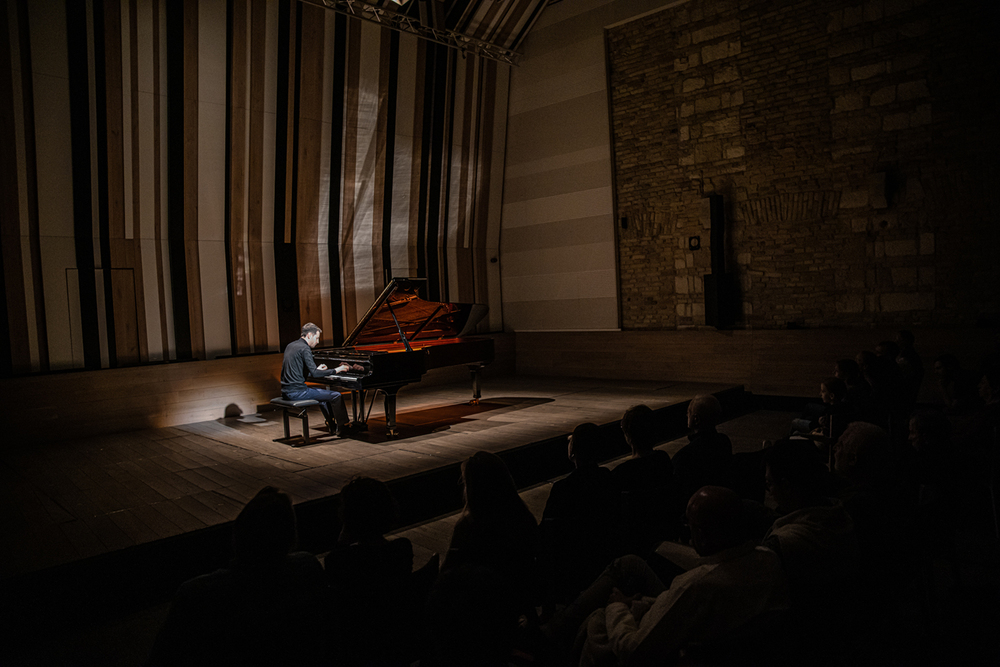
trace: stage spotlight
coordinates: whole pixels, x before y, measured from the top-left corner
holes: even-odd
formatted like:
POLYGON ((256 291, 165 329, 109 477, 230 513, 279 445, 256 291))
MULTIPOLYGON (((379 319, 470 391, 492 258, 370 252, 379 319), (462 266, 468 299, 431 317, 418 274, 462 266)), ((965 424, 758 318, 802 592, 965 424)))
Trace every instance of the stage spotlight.
POLYGON ((392 2, 400 6, 402 6, 406 5, 409 0, 392 0, 392 2))

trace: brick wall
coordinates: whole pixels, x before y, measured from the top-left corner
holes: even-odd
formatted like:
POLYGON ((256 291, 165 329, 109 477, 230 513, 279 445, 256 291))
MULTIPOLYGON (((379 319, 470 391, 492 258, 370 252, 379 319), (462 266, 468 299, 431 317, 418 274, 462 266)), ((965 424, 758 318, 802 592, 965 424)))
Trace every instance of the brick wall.
POLYGON ((727 217, 726 269, 738 275, 741 325, 756 327, 823 326, 967 325, 1000 312, 997 149, 1000 145, 997 98, 1000 64, 995 43, 997 11, 968 0, 879 0, 857 4, 833 1, 695 0, 607 30, 614 156, 618 230, 623 329, 648 329, 704 325, 703 275, 711 271, 707 194, 723 194, 727 217), (701 250, 688 250, 690 236, 701 236, 701 250))

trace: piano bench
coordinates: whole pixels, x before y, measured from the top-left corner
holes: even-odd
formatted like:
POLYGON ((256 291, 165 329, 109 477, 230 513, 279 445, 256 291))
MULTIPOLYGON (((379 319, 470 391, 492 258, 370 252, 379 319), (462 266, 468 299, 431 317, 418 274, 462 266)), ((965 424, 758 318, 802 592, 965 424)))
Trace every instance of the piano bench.
POLYGON ((307 412, 310 407, 317 406, 320 404, 315 400, 308 399, 298 400, 290 400, 279 397, 270 400, 271 404, 282 408, 284 433, 283 438, 274 439, 273 442, 281 442, 295 447, 298 443, 293 444, 288 442, 292 439, 290 434, 289 419, 290 416, 301 420, 302 424, 302 445, 310 445, 308 417, 307 412))

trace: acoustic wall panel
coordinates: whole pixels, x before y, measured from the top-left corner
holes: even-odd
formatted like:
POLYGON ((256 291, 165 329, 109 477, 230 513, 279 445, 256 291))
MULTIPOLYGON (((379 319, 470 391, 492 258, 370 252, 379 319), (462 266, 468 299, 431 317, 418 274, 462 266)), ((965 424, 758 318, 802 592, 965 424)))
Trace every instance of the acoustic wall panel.
POLYGON ((80 2, 10 0, 6 5, 11 74, 0 81, 10 101, 3 109, 12 126, 5 136, 13 148, 3 162, 13 175, 4 202, 3 260, 22 281, 5 281, 7 313, 18 313, 0 350, 3 373, 106 367, 278 350, 307 318, 322 323, 330 343, 344 337, 390 276, 427 277, 431 299, 490 302, 495 308, 490 327, 499 327, 499 283, 490 272, 497 252, 508 70, 502 66, 293 0, 84 0, 80 2))

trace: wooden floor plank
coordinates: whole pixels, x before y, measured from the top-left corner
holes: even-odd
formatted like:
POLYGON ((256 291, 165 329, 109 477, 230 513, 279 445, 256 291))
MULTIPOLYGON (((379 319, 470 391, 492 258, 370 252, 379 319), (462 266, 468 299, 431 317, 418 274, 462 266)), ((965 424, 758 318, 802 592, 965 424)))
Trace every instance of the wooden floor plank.
POLYGON ((134 510, 130 509, 126 509, 118 512, 111 513, 109 517, 134 544, 141 544, 154 541, 159 538, 156 531, 150 527, 138 517, 134 510))
POLYGON ((185 532, 189 532, 207 527, 209 524, 198 517, 181 506, 180 498, 178 501, 166 501, 154 504, 150 507, 159 513, 171 522, 177 525, 185 532))

